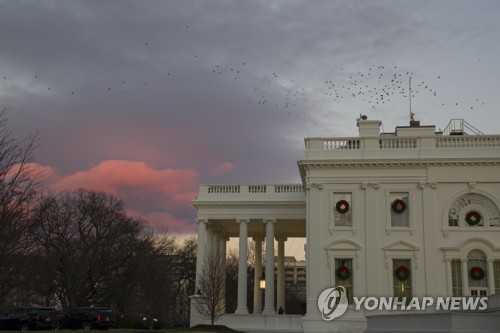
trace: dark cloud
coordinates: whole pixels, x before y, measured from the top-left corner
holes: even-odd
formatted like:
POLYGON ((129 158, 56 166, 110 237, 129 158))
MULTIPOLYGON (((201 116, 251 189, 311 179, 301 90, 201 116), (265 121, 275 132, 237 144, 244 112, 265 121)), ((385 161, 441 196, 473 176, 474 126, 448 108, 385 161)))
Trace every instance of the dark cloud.
POLYGON ((407 121, 407 100, 402 94, 394 97, 391 103, 374 106, 355 97, 344 87, 342 99, 330 96, 325 81, 349 87, 356 73, 368 73, 373 65, 385 67, 376 71, 385 75, 384 79, 362 77, 366 86, 382 89, 387 77, 396 73, 413 72, 416 82, 424 81, 440 93, 437 97, 420 92, 415 99, 416 115, 442 126, 448 118, 466 116, 466 110, 455 105, 466 105, 483 114, 474 124, 491 128, 489 105, 494 105, 499 39, 497 17, 499 3, 485 0, 478 4, 456 1, 423 1, 418 3, 395 1, 121 1, 55 1, 0 1, 0 98, 2 105, 11 107, 9 117, 20 134, 39 131, 42 144, 36 158, 41 164, 56 168, 61 176, 96 167, 106 160, 143 161, 156 169, 173 168, 195 170, 200 182, 213 182, 214 168, 228 162, 233 168, 228 172, 217 173, 219 182, 278 182, 299 181, 295 161, 303 156, 303 136, 355 136, 354 118, 361 113, 384 119, 386 130, 407 121), (475 78, 472 84, 466 78, 475 78))

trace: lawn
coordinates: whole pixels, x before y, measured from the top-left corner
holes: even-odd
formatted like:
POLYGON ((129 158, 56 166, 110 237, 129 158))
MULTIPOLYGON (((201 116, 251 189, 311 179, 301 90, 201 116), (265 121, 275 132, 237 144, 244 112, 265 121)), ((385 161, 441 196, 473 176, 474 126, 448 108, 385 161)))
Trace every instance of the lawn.
MULTIPOLYGON (((113 333, 199 333, 197 332, 204 333, 244 333, 244 332, 233 330, 224 326, 220 326, 201 325, 191 328, 177 328, 154 330, 125 329, 111 329, 106 332, 113 333)), ((84 331, 82 330, 61 330, 55 332, 62 333, 76 333, 84 331)), ((0 331, 0 332, 5 333, 18 333, 21 331, 0 331)), ((52 333, 55 331, 35 331, 41 333, 52 333)), ((95 330, 96 333, 102 331, 95 330)))

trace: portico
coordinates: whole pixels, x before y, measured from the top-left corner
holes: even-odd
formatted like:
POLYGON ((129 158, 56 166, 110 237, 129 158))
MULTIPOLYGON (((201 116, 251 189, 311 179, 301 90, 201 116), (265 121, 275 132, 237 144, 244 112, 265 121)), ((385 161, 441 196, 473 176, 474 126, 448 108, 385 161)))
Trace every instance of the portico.
POLYGON ((255 254, 255 266, 253 280, 253 313, 261 316, 274 316, 280 307, 285 308, 285 243, 288 238, 298 237, 306 238, 306 222, 305 195, 301 183, 291 185, 201 185, 198 196, 192 202, 199 212, 196 221, 198 227, 197 278, 197 289, 206 259, 210 256, 226 257, 226 244, 230 237, 238 237, 238 252, 239 256, 237 306, 234 315, 250 315, 247 303, 248 298, 247 291, 248 240, 254 242, 255 254), (262 292, 259 288, 259 281, 264 271, 266 286, 264 293, 264 305, 262 308, 262 292), (275 281, 275 242, 277 242, 277 281, 275 281), (265 258, 263 258, 263 248, 265 248, 265 258))

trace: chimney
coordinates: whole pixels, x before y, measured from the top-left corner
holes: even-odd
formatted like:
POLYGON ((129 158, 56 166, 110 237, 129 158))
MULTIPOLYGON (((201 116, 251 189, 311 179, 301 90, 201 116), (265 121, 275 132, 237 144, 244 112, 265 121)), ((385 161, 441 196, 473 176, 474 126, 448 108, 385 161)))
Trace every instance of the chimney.
POLYGON ((359 137, 378 137, 380 134, 380 129, 381 121, 377 120, 367 120, 367 116, 363 116, 357 119, 357 125, 359 129, 359 137))

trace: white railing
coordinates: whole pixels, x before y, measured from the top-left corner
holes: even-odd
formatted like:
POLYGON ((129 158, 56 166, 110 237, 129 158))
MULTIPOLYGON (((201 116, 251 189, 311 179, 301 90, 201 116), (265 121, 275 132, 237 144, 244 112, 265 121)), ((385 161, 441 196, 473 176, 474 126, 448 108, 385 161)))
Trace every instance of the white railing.
POLYGON ((367 149, 371 150, 375 149, 384 150, 401 150, 430 149, 467 148, 500 148, 500 135, 452 135, 448 136, 402 137, 368 137, 354 138, 350 137, 342 138, 305 138, 306 147, 306 151, 330 151, 334 152, 355 151, 363 150, 367 149))
POLYGON ((323 142, 323 146, 325 150, 337 150, 341 149, 346 150, 354 150, 359 149, 361 148, 360 143, 360 139, 358 138, 339 138, 337 139, 334 138, 330 139, 325 139, 323 142))
POLYGON ((231 193, 240 193, 240 185, 212 185, 208 186, 208 193, 224 193, 222 194, 231 193))
POLYGON ((263 184, 261 185, 200 185, 200 193, 217 194, 263 194, 267 195, 272 194, 299 194, 304 193, 304 189, 302 184, 283 184, 267 185, 263 184))
POLYGON ((248 192, 251 193, 266 193, 266 185, 249 185, 248 188, 248 192))
POLYGON ((303 185, 299 184, 290 184, 286 185, 274 185, 275 191, 275 193, 303 193, 304 191, 303 185))
POLYGON ((419 146, 418 142, 418 138, 404 137, 388 137, 386 138, 381 138, 380 141, 380 149, 417 149, 419 146))
POLYGON ((500 136, 480 135, 482 136, 451 136, 441 137, 437 138, 436 143, 436 148, 496 148, 500 147, 500 136))

